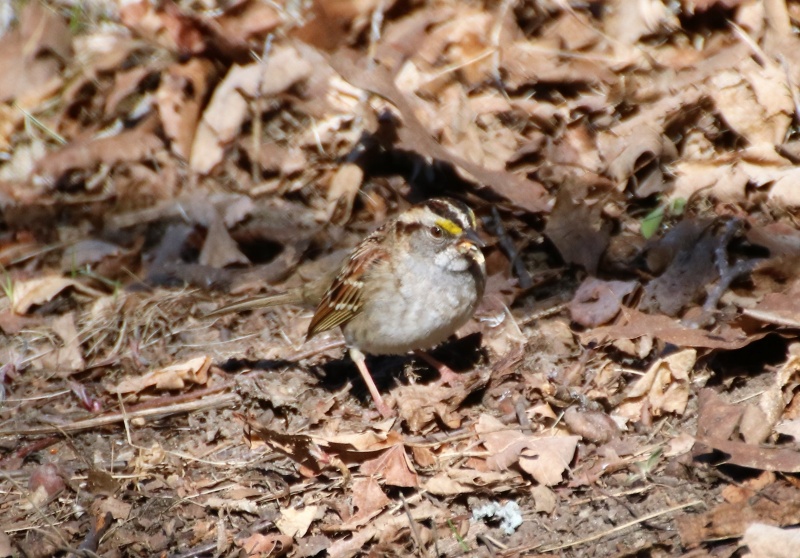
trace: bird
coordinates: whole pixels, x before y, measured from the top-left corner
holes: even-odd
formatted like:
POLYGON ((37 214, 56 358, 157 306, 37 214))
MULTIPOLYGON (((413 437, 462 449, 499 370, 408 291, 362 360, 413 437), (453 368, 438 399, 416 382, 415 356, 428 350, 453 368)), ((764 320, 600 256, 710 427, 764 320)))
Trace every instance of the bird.
POLYGON ((451 198, 439 197, 426 200, 405 210, 364 238, 347 257, 333 279, 325 275, 319 284, 311 284, 282 293, 243 300, 210 312, 207 317, 243 310, 306 302, 317 303, 307 331, 306 340, 340 326, 351 358, 356 365, 371 395, 377 409, 385 418, 393 415, 374 383, 366 364, 365 355, 402 355, 413 351, 439 369, 443 381, 451 383, 457 379, 457 374, 422 351, 435 347, 451 336, 471 318, 482 298, 486 283, 485 259, 481 250, 485 245, 478 234, 475 214, 465 203, 451 198))

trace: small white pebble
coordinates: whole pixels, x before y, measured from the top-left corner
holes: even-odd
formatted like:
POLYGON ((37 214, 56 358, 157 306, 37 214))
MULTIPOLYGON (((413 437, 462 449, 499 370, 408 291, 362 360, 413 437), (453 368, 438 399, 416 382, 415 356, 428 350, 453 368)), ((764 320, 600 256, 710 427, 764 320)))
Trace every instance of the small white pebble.
POLYGON ((477 521, 488 518, 495 518, 501 521, 500 526, 506 535, 512 535, 523 522, 520 508, 515 501, 510 501, 501 506, 498 502, 491 502, 477 509, 473 510, 472 520, 477 521))

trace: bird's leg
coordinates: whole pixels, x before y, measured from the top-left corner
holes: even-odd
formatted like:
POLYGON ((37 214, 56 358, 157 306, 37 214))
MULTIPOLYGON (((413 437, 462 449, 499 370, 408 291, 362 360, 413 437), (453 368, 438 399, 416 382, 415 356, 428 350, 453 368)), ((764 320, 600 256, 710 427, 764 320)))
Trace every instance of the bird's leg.
POLYGON ((388 418, 394 416, 394 412, 387 406, 380 394, 366 365, 364 353, 354 348, 350 348, 349 353, 351 358, 355 363, 372 397, 376 407, 383 417, 388 418))
POLYGON ((428 364, 439 372, 441 377, 441 382, 452 386, 462 382, 462 378, 448 366, 433 357, 425 351, 415 350, 413 354, 422 359, 428 364))

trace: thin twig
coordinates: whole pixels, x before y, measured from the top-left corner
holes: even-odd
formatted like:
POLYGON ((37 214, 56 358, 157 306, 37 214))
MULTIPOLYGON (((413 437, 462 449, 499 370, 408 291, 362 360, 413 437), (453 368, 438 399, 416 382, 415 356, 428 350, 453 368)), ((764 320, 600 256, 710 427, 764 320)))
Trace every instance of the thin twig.
POLYGON ((507 233, 503 224, 499 211, 496 206, 492 206, 492 218, 486 221, 491 229, 491 233, 498 238, 499 245, 501 249, 509 259, 520 287, 524 290, 530 288, 533 284, 533 280, 531 276, 528 272, 513 241, 507 233))
POLYGON ((485 534, 479 534, 475 537, 477 541, 482 544, 486 547, 489 553, 492 558, 497 558, 498 555, 495 551, 495 547, 492 541, 488 539, 485 534))
POLYGON ((569 307, 569 303, 563 303, 534 313, 527 316, 522 320, 522 325, 527 325, 535 321, 555 315, 560 313, 569 307))
POLYGON ((262 120, 264 111, 264 107, 262 90, 264 75, 268 59, 272 49, 273 34, 269 33, 265 40, 262 52, 260 56, 253 54, 259 63, 258 74, 258 81, 254 96, 251 101, 252 123, 251 137, 253 154, 251 162, 251 178, 254 186, 261 182, 261 173, 259 155, 261 149, 262 131, 262 120))
POLYGON ((490 37, 492 61, 492 70, 493 78, 499 90, 506 99, 508 99, 508 94, 502 79, 502 75, 500 70, 501 62, 500 58, 502 33, 507 15, 512 6, 516 4, 518 0, 504 0, 496 13, 495 20, 490 33, 490 37))
MULTIPOLYGON (((241 401, 239 395, 231 392, 208 397, 199 400, 185 402, 158 408, 148 408, 129 411, 125 414, 130 418, 147 418, 160 417, 211 408, 232 405, 241 401)), ((123 421, 125 417, 122 413, 112 413, 107 415, 77 421, 63 425, 52 425, 22 429, 0 431, 0 437, 9 436, 28 436, 81 431, 118 423, 123 421)))
POLYGON ((417 546, 419 556, 427 557, 428 555, 422 544, 422 540, 418 530, 418 527, 412 516, 410 509, 402 493, 400 495, 404 510, 408 519, 413 536, 417 546))
POLYGON ((65 145, 68 141, 52 129, 48 127, 31 113, 14 101, 12 106, 22 112, 26 119, 26 122, 31 122, 44 132, 60 145, 65 145))
POLYGON ((284 360, 288 362, 296 362, 310 358, 324 352, 342 347, 346 344, 343 338, 334 338, 321 345, 316 345, 301 349, 286 356, 284 360))
POLYGON ((385 13, 385 0, 380 0, 378 4, 372 13, 370 24, 370 41, 368 49, 370 64, 374 63, 378 45, 382 34, 382 29, 385 13))
POLYGON ((509 547, 488 534, 484 533, 482 537, 489 542, 496 548, 503 550, 507 550, 509 547))
POLYGON ((634 489, 624 491, 616 493, 602 493, 598 496, 593 495, 588 497, 573 501, 567 504, 571 507, 582 506, 589 503, 602 501, 612 497, 615 498, 631 495, 639 494, 650 490, 656 485, 648 485, 646 486, 638 487, 634 489))
POLYGON ((183 553, 177 554, 173 554, 170 558, 195 558, 202 555, 206 555, 217 549, 217 541, 203 543, 202 544, 191 549, 183 553))

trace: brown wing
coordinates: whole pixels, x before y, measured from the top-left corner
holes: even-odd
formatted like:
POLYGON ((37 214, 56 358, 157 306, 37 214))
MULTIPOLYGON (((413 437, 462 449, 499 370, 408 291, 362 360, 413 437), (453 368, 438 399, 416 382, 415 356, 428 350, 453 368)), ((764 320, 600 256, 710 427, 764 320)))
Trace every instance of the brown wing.
POLYGON ((381 261, 385 259, 386 253, 380 246, 374 234, 362 242, 353 253, 324 296, 317 308, 309 326, 307 334, 307 340, 319 333, 344 324, 353 318, 361 309, 363 305, 363 279, 381 261))

